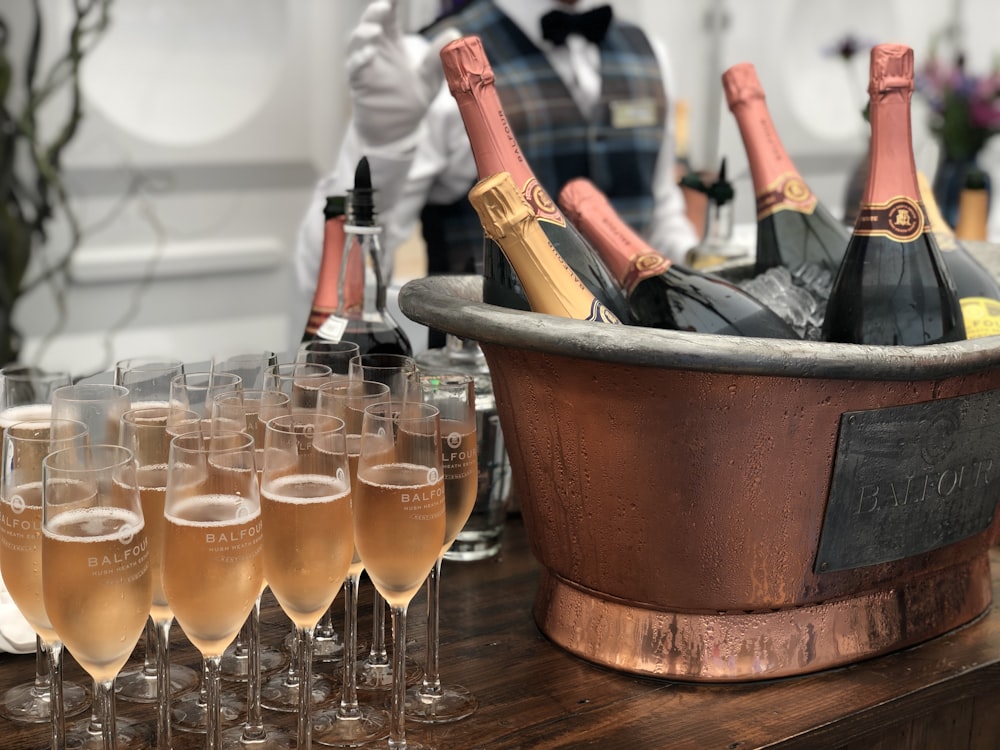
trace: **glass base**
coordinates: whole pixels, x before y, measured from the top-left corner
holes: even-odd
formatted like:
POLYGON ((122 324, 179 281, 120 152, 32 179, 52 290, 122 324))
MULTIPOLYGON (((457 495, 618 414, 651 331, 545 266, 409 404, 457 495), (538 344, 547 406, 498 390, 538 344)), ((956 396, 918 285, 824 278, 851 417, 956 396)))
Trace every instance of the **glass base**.
MULTIPOLYGON (((116 723, 116 738, 118 750, 152 750, 155 746, 154 727, 150 724, 139 722, 129 718, 118 716, 116 723)), ((90 717, 84 720, 68 726, 66 734, 66 750, 105 750, 101 731, 91 724, 90 717)))
MULTIPOLYGON (((156 703, 158 698, 157 679, 155 674, 149 674, 141 667, 137 670, 122 673, 116 678, 115 687, 117 698, 124 701, 136 703, 156 703)), ((196 671, 185 666, 171 663, 170 670, 171 697, 176 696, 189 692, 198 686, 199 679, 196 671)))
POLYGON ((359 706, 356 715, 342 715, 339 708, 313 715, 313 742, 322 746, 345 748, 355 748, 386 739, 389 733, 389 717, 386 711, 369 706, 359 706))
MULTIPOLYGON (((232 646, 224 652, 220 668, 221 680, 231 682, 246 682, 248 678, 248 671, 249 659, 244 646, 241 654, 232 646)), ((288 661, 286 655, 279 650, 270 647, 260 646, 260 668, 262 676, 270 675, 287 666, 288 661)))
POLYGON ((222 741, 221 750, 289 750, 296 747, 297 738, 281 729, 265 724, 263 728, 264 732, 262 737, 244 735, 247 727, 243 726, 233 727, 222 733, 222 741))
MULTIPOLYGON (((286 671, 273 676, 262 685, 261 692, 261 706, 266 709, 286 713, 298 713, 299 686, 297 682, 293 684, 288 682, 288 675, 286 671)), ((332 683, 324 677, 314 675, 311 687, 312 702, 313 706, 321 705, 327 703, 335 697, 335 689, 332 683)))
MULTIPOLYGON (((384 664, 371 662, 366 658, 358 661, 357 668, 357 690, 362 691, 386 691, 391 690, 393 683, 393 674, 391 662, 384 664)), ((420 682, 423 677, 423 669, 421 665, 411 660, 407 656, 406 663, 406 685, 411 686, 420 682)))
MULTIPOLYGON (((178 731, 194 733, 206 733, 206 725, 207 704, 203 701, 200 691, 193 691, 172 702, 171 711, 171 726, 178 731)), ((245 696, 238 696, 224 689, 221 694, 220 705, 220 725, 225 728, 243 721, 243 714, 245 707, 245 696)))
POLYGON ((434 694, 423 692, 423 685, 416 685, 406 692, 405 711, 406 719, 419 723, 432 724, 455 722, 466 718, 476 711, 479 703, 472 693, 463 687, 457 685, 443 686, 434 694))
MULTIPOLYGON (((16 723, 48 723, 51 719, 49 691, 39 691, 33 681, 15 686, 7 690, 0 700, 0 715, 16 723)), ((90 708, 90 696, 86 689, 74 682, 63 682, 64 712, 65 717, 74 716, 90 708)))

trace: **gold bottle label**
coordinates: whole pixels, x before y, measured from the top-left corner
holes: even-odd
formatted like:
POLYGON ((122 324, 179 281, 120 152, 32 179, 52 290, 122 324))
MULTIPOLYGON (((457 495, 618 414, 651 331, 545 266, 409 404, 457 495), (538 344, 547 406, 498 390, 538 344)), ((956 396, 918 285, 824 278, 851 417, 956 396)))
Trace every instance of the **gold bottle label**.
POLYGON ((872 236, 882 236, 898 242, 909 242, 919 237, 927 229, 928 223, 923 206, 907 196, 896 196, 882 203, 861 204, 854 231, 855 235, 872 236))
POLYGON ((989 298, 975 297, 968 297, 960 300, 967 338, 970 339, 1000 334, 1000 301, 989 298))
POLYGON ((813 213, 817 204, 817 198, 797 173, 784 173, 756 194, 758 221, 779 211, 786 210, 796 211, 805 214, 813 213))

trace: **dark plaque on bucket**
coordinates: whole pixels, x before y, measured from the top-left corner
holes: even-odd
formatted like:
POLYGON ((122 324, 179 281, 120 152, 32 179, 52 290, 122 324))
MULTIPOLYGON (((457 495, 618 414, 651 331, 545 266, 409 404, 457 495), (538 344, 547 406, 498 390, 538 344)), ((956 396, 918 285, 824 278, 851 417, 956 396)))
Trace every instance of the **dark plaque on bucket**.
POLYGON ((847 569, 897 560, 945 546, 983 531, 992 521, 1000 492, 1000 390, 904 406, 844 413, 841 418, 831 486, 815 566, 816 573, 847 569))

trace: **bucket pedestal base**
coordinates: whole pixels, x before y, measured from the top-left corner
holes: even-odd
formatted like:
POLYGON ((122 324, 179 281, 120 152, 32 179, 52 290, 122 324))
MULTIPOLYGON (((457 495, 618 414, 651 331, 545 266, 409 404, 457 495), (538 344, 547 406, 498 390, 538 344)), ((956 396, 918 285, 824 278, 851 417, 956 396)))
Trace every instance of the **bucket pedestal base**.
POLYGON ((672 612, 647 608, 580 588, 543 568, 534 610, 537 625, 553 642, 577 656, 609 668, 650 677, 697 682, 728 682, 762 680, 798 675, 849 664, 925 641, 973 620, 991 605, 991 580, 988 554, 959 564, 846 599, 775 611, 704 614, 672 612))

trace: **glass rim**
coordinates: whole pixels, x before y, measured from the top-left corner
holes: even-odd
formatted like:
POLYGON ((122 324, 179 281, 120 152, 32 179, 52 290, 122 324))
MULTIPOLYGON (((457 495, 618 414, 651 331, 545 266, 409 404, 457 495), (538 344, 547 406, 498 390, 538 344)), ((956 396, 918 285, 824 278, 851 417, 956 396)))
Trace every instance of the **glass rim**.
POLYGON ((55 471, 61 474, 90 474, 129 465, 134 462, 134 455, 132 450, 124 446, 114 444, 102 443, 67 447, 51 452, 44 457, 42 463, 44 471, 49 472, 55 471), (79 455, 82 450, 89 460, 85 466, 64 466, 60 464, 66 456, 71 454, 75 457, 79 455), (95 458, 102 458, 105 460, 95 461, 95 458))
POLYGON ((23 442, 51 442, 55 440, 67 440, 82 436, 89 435, 89 429, 85 423, 79 420, 58 417, 54 418, 41 417, 41 418, 23 420, 13 423, 5 428, 4 441, 7 437, 23 442), (15 433, 33 424, 47 424, 51 426, 54 422, 63 425, 76 425, 82 428, 74 433, 65 436, 43 437, 22 436, 15 433))
POLYGON ((365 406, 364 415, 395 422, 416 421, 421 421, 441 415, 440 410, 435 405, 419 401, 394 399, 393 400, 378 402, 365 406), (413 410, 423 413, 405 414, 406 410, 413 410), (378 413, 386 411, 389 413, 378 413))
POLYGON ((284 434, 301 434, 295 427, 300 426, 312 426, 312 434, 328 434, 346 430, 346 422, 338 417, 313 411, 309 412, 302 412, 280 415, 266 421, 265 426, 267 430, 284 434))
POLYGON ((63 379, 68 381, 67 385, 72 384, 72 375, 67 371, 57 370, 49 371, 35 365, 31 365, 20 363, 10 363, 0 368, 0 380, 5 378, 14 379, 40 379, 44 381, 48 380, 63 379))
POLYGON ((269 401, 265 405, 275 405, 279 406, 290 402, 291 399, 288 393, 275 388, 257 388, 247 390, 247 389, 235 391, 225 391, 214 395, 212 398, 213 403, 222 403, 232 400, 238 399, 242 402, 248 400, 258 400, 264 396, 269 396, 274 397, 274 401, 269 401))
POLYGON ((412 356, 392 353, 368 353, 357 355, 350 360, 350 365, 357 365, 362 368, 381 369, 399 369, 404 365, 407 372, 418 370, 416 361, 412 356))
POLYGON ((193 416, 196 412, 189 410, 182 410, 169 406, 143 406, 129 409, 122 413, 120 417, 121 422, 133 425, 138 425, 136 417, 142 417, 153 418, 164 417, 169 421, 170 417, 180 412, 190 412, 193 416))
POLYGON ((361 352, 358 343, 344 340, 336 341, 321 339, 314 339, 309 341, 301 343, 296 351, 313 351, 314 348, 320 351, 343 352, 355 350, 361 352))
POLYGON ((254 436, 244 431, 225 429, 209 433, 204 433, 199 429, 178 434, 171 438, 170 449, 192 454, 212 454, 247 451, 256 449, 254 436), (216 445, 215 441, 223 438, 233 442, 216 445))
POLYGON ((171 370, 179 367, 183 369, 185 363, 179 359, 149 355, 151 356, 145 356, 125 358, 117 361, 114 367, 115 371, 160 372, 171 370))
POLYGON ((380 381, 366 380, 345 380, 339 379, 322 384, 318 390, 319 393, 328 393, 340 390, 348 390, 359 386, 363 386, 363 392, 355 395, 360 398, 381 395, 385 393, 391 393, 391 387, 386 383, 380 381))
POLYGON ((124 386, 107 383, 77 383, 58 387, 53 392, 53 402, 57 397, 62 401, 83 403, 107 400, 109 396, 112 398, 129 397, 129 389, 124 386))
POLYGON ((215 387, 230 385, 242 385, 242 379, 239 375, 222 370, 204 370, 206 371, 184 372, 178 373, 172 377, 170 383, 172 387, 176 384, 188 389, 203 389, 208 390, 215 387), (188 381, 192 379, 196 380, 193 384, 188 381))
POLYGON ((320 377, 333 375, 332 368, 328 365, 312 362, 286 362, 267 366, 265 370, 266 375, 280 378, 287 377, 320 377), (298 372, 301 368, 302 372, 298 372))

